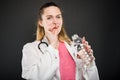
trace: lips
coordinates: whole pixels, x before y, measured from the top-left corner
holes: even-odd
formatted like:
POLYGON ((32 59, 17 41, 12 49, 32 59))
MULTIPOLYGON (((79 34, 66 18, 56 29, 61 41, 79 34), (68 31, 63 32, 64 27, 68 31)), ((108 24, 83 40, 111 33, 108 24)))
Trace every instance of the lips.
POLYGON ((54 27, 50 29, 49 30, 49 31, 53 31, 58 29, 58 27, 54 27))
POLYGON ((54 27, 51 29, 58 29, 58 27, 54 27))

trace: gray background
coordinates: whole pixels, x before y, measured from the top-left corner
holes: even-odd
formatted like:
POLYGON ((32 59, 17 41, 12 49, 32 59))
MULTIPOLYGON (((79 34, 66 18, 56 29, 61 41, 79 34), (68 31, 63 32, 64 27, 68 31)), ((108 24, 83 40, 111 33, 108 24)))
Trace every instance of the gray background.
POLYGON ((64 20, 65 28, 70 38, 72 34, 78 33, 81 37, 85 36, 87 41, 89 41, 89 43, 94 51, 94 54, 96 58, 96 62, 101 80, 117 80, 117 78, 119 78, 118 74, 120 65, 119 60, 120 62, 119 56, 120 58, 120 46, 119 48, 120 42, 119 35, 119 31, 118 27, 120 26, 120 13, 119 4, 117 0, 4 0, 0 1, 0 79, 3 80, 23 80, 21 77, 21 68, 22 48, 25 43, 34 41, 35 39, 36 24, 37 16, 40 5, 48 1, 55 1, 58 5, 62 7, 64 20))

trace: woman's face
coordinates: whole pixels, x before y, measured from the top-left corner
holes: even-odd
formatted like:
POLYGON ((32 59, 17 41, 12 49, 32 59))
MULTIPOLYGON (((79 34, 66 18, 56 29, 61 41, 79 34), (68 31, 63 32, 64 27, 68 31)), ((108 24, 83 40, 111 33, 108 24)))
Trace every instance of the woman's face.
POLYGON ((54 6, 50 6, 50 7, 45 8, 41 17, 42 17, 42 21, 41 19, 40 24, 43 28, 44 26, 45 34, 45 35, 49 34, 50 31, 52 34, 58 35, 61 30, 61 29, 63 22, 62 16, 61 12, 59 8, 54 6))

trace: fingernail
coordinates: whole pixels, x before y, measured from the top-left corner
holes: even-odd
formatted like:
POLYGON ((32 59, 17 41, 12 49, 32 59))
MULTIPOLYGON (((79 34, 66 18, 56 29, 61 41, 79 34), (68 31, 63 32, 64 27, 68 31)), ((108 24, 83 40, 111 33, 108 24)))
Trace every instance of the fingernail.
POLYGON ((82 40, 85 40, 85 37, 83 36, 82 40))
POLYGON ((83 37, 82 40, 83 44, 85 41, 85 37, 83 37))

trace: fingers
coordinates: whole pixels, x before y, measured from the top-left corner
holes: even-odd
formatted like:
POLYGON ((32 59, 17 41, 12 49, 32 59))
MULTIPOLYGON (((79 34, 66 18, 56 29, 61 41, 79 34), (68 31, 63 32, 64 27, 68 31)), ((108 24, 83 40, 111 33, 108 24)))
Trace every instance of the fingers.
POLYGON ((86 52, 91 54, 92 52, 93 54, 93 49, 92 51, 90 44, 89 46, 88 40, 87 42, 84 36, 82 39, 82 44, 83 44, 86 51, 86 52))
POLYGON ((89 56, 85 50, 83 49, 79 51, 77 55, 79 58, 85 60, 83 59, 88 59, 89 57, 89 56))
POLYGON ((81 59, 82 59, 83 63, 87 65, 87 66, 91 64, 91 61, 92 63, 95 59, 96 58, 92 55, 90 55, 84 50, 86 49, 83 49, 79 51, 77 55, 78 58, 81 59))
POLYGON ((89 46, 88 40, 87 42, 84 36, 82 39, 83 48, 78 52, 77 57, 80 59, 82 59, 83 63, 87 65, 90 65, 92 61, 93 62, 95 59, 95 57, 93 55, 93 49, 92 51, 90 44, 89 46))

